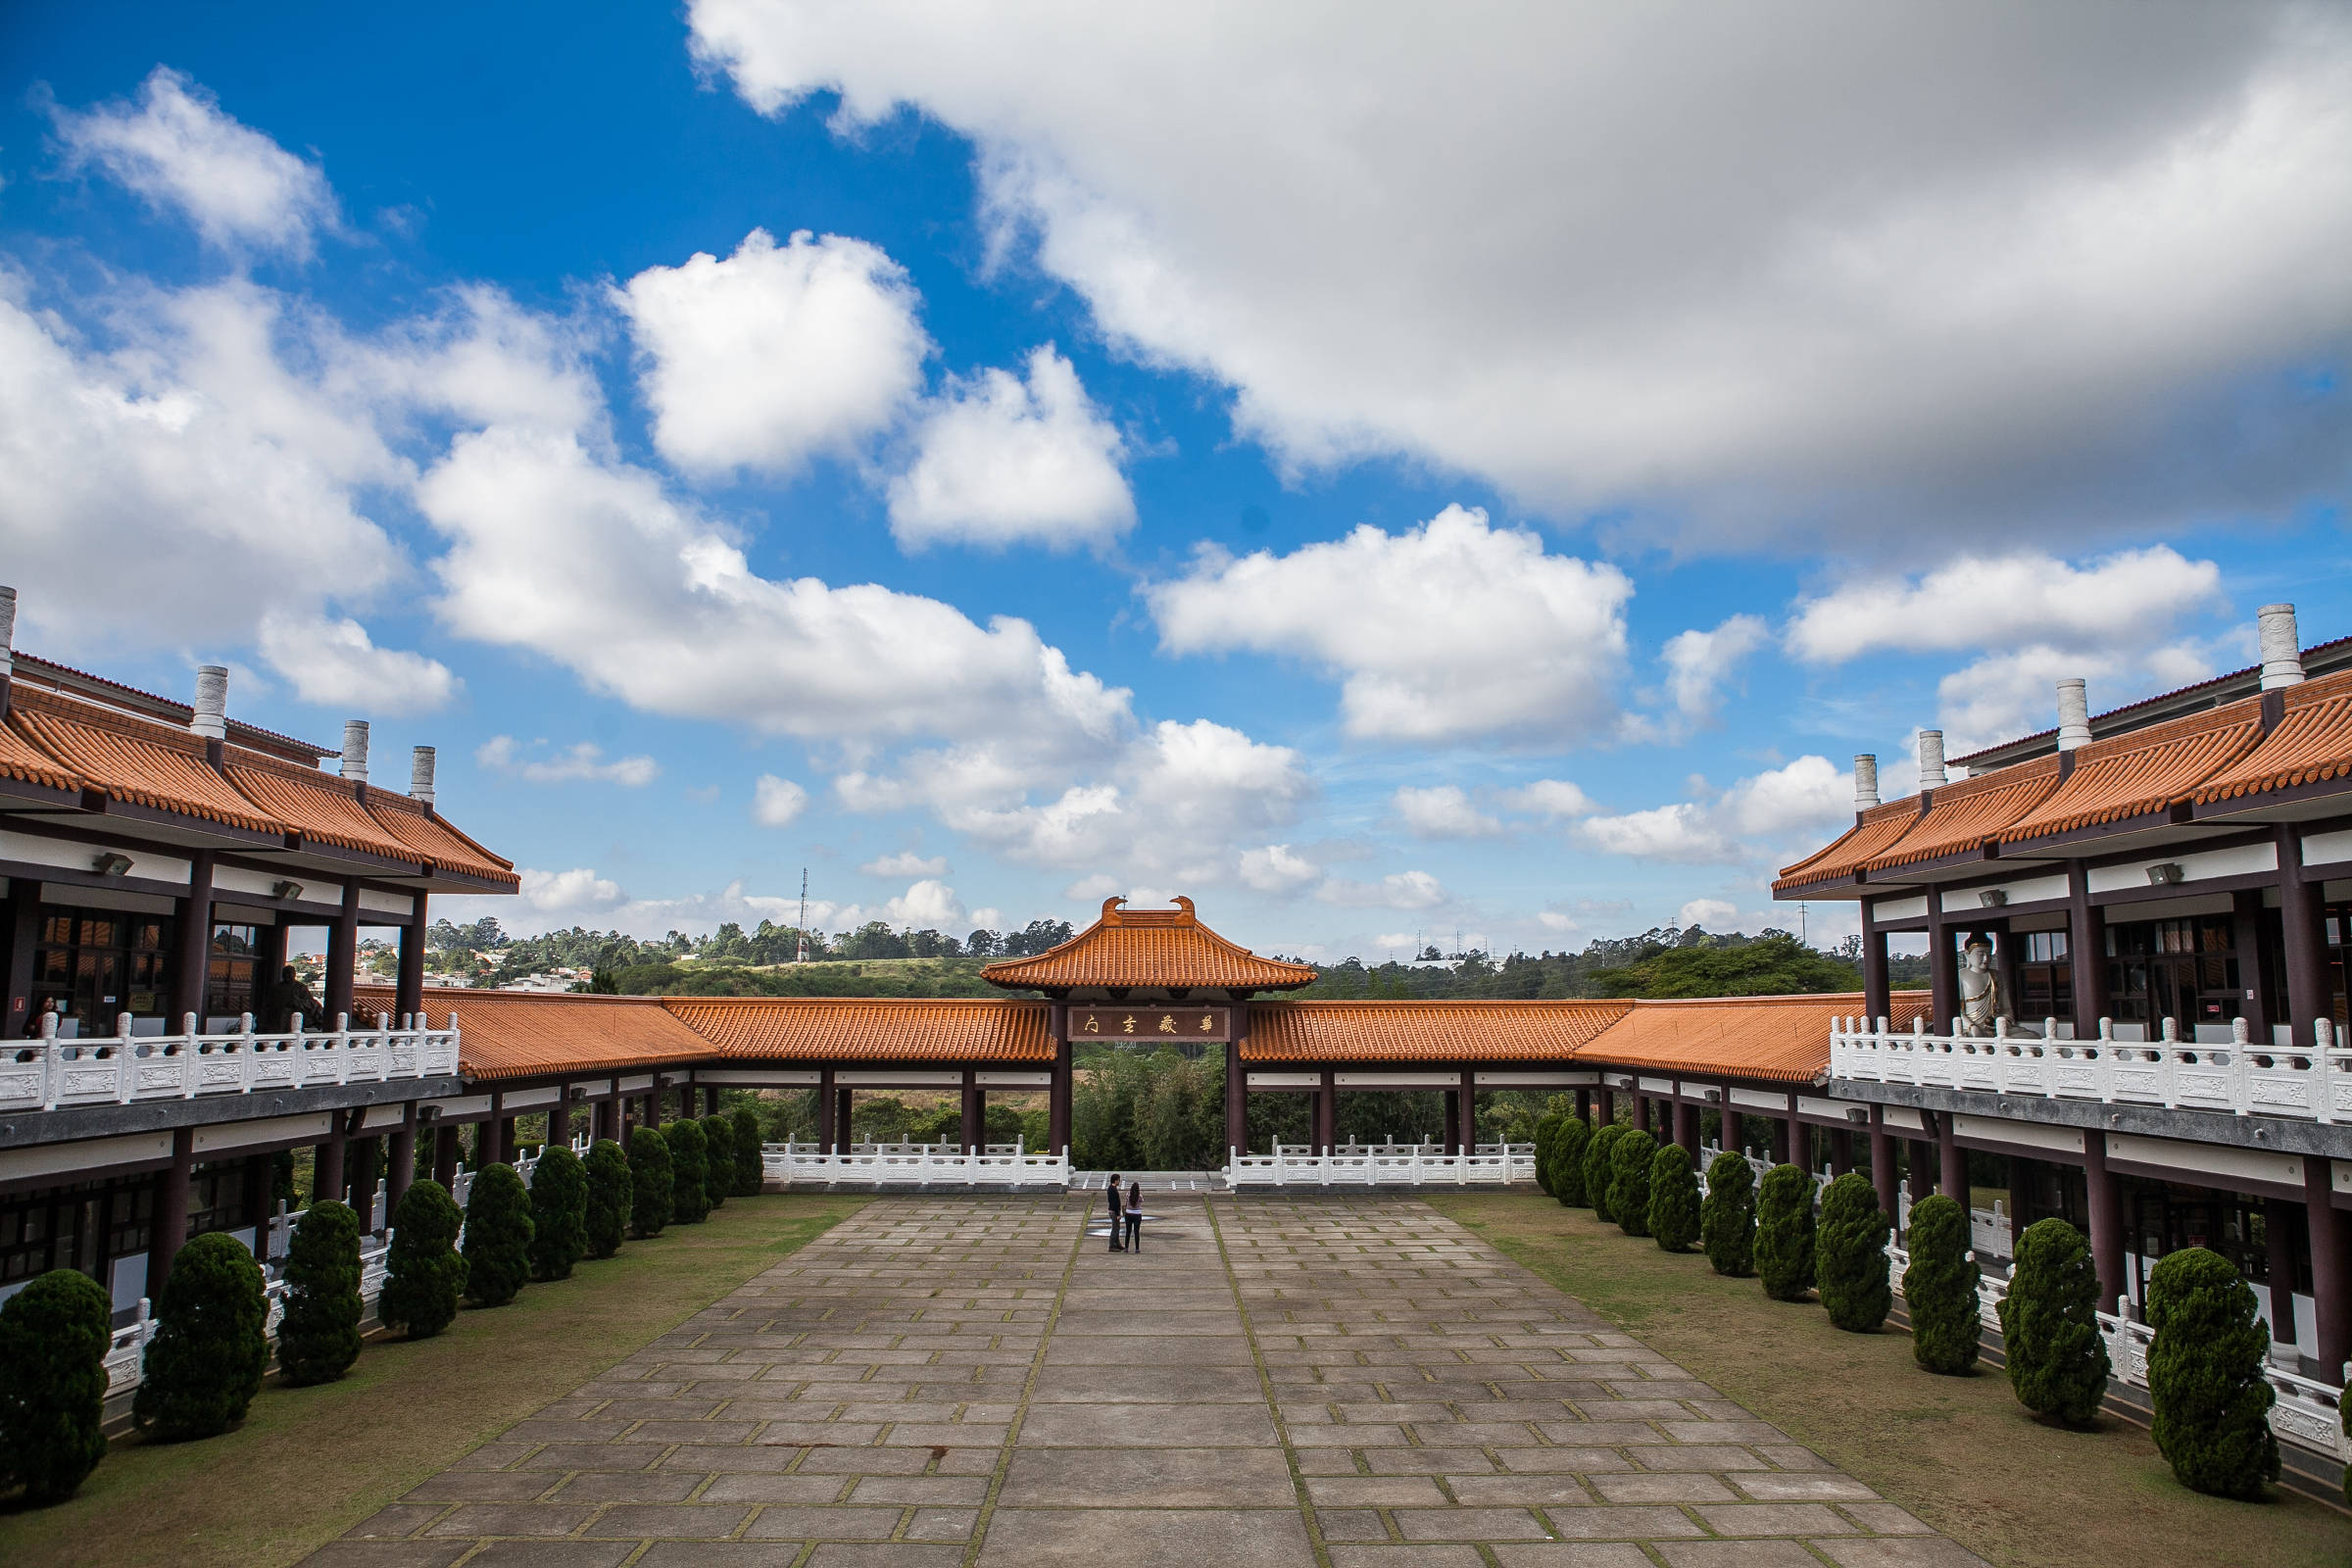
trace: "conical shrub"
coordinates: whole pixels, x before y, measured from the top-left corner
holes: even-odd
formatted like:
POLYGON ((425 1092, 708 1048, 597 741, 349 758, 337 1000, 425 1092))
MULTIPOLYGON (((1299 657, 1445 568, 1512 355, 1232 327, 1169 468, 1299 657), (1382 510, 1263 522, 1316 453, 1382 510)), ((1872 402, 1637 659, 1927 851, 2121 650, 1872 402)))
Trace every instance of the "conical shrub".
POLYGON ((1587 1143, 1583 1158, 1583 1171, 1587 1199, 1598 1220, 1609 1223, 1615 1217, 1610 1200, 1614 1179, 1612 1153, 1615 1143, 1632 1129, 1624 1125, 1612 1122, 1597 1128, 1587 1143))
POLYGON ((315 1385, 342 1378, 361 1351, 361 1222, 356 1210, 343 1202, 327 1200, 313 1203, 296 1223, 288 1248, 284 1276, 288 1291, 278 1333, 278 1361, 281 1378, 290 1385, 315 1385))
POLYGON ((1910 1209, 1909 1261, 1902 1281, 1915 1359, 1925 1370, 1943 1375, 1965 1375, 1973 1369, 1981 1353, 1980 1269, 1971 1252, 1971 1221, 1957 1200, 1939 1195, 1921 1200, 1910 1209))
POLYGON ((658 1236, 671 1218, 673 1200, 673 1167, 665 1133, 658 1127, 640 1124, 631 1134, 628 1152, 632 1188, 631 1232, 638 1238, 658 1236))
POLYGON ((2091 1253, 2080 1230, 2055 1216, 2030 1225, 2020 1236, 2009 1290, 1998 1307, 2012 1391, 2025 1406, 2038 1416, 2076 1426, 2088 1426, 2098 1414, 2110 1369, 2109 1356, 2095 1317, 2100 1289, 2091 1253))
POLYGON ((732 1122, 721 1113, 704 1117, 700 1123, 706 1143, 706 1191, 709 1208, 714 1210, 722 1205, 735 1182, 732 1122))
POLYGON ((1649 1179, 1648 1229, 1660 1249, 1672 1252, 1688 1251, 1698 1239, 1700 1227, 1700 1194, 1696 1172, 1687 1149, 1670 1143, 1658 1149, 1652 1159, 1649 1179))
POLYGON ((1547 1196, 1554 1196, 1549 1167, 1551 1151, 1554 1135, 1564 1119, 1558 1112, 1546 1112, 1537 1120, 1533 1133, 1536 1176, 1541 1190, 1547 1196))
POLYGON ((146 1349, 142 1381, 134 1397, 133 1416, 138 1429, 159 1441, 172 1442, 216 1436, 242 1421, 269 1364, 263 1272, 247 1250, 229 1234, 215 1232, 189 1240, 176 1256, 156 1306, 159 1327, 146 1349))
POLYGON ((1727 1277, 1744 1277, 1754 1271, 1755 1175, 1744 1154, 1725 1150, 1710 1162, 1707 1175, 1707 1194, 1701 1208, 1701 1241, 1714 1272, 1727 1277))
POLYGON ((1590 1124, 1581 1118, 1567 1117, 1554 1131, 1550 1156, 1550 1193, 1562 1204, 1568 1206, 1587 1206, 1590 1200, 1585 1176, 1585 1156, 1593 1134, 1590 1124))
POLYGON ((631 1217, 633 1185, 628 1157, 616 1140, 597 1139, 583 1163, 585 1183, 584 1243, 586 1256, 597 1259, 609 1258, 618 1251, 631 1217))
POLYGON ((734 1195, 740 1197, 756 1197, 760 1195, 764 1182, 764 1169, 760 1125, 757 1115, 749 1106, 738 1106, 730 1115, 733 1126, 734 1195))
POLYGON ((464 1249, 467 1299, 478 1307, 496 1307, 511 1301, 529 1278, 533 1233, 530 1193, 513 1166, 492 1162, 475 1174, 466 1208, 464 1249))
POLYGON ((1802 1300, 1815 1280, 1815 1225, 1812 1179, 1800 1166, 1785 1163, 1772 1167, 1759 1183, 1756 1213, 1755 1263, 1764 1292, 1774 1299, 1802 1300))
POLYGON ((672 1164, 673 1193, 671 1218, 677 1224, 698 1224, 707 1218, 709 1207, 707 1185, 707 1148, 700 1123, 687 1119, 665 1126, 664 1133, 672 1164))
POLYGON ((1869 1177, 1851 1171, 1833 1180, 1823 1194, 1816 1235, 1816 1270, 1821 1300, 1834 1325, 1848 1332, 1871 1333, 1882 1327, 1892 1306, 1886 1247, 1891 1226, 1869 1177))
POLYGON ((2257 1312, 2254 1292, 2226 1257, 2205 1248, 2190 1248, 2162 1257, 2148 1279, 2147 1315, 2154 1334, 2148 1354, 2148 1381, 2154 1408, 2153 1439, 2181 1483, 2194 1491, 2250 1501, 2280 1474, 2280 1455, 2268 1419, 2277 1394, 2263 1376, 2269 1335, 2257 1312))
POLYGON ((1610 1148, 1611 1190, 1610 1202, 1611 1216, 1627 1236, 1647 1236, 1650 1166, 1657 1151, 1655 1140, 1646 1132, 1629 1128, 1610 1148))
POLYGON ((111 1300, 105 1289, 74 1269, 57 1269, 36 1277, 0 1305, 0 1488, 22 1484, 24 1501, 40 1506, 70 1497, 104 1456, 108 1446, 103 1427, 107 1375, 104 1362, 111 1345, 111 1300))
POLYGON ((448 1190, 435 1180, 419 1179, 410 1186, 398 1206, 387 1260, 387 1277, 377 1303, 378 1318, 388 1327, 404 1329, 412 1341, 436 1336, 454 1320, 466 1286, 467 1265, 454 1246, 465 1218, 448 1190))
POLYGON ((529 1190, 532 1232, 530 1258, 532 1277, 544 1281, 567 1279, 586 1249, 587 1178, 581 1161, 567 1146, 552 1145, 544 1150, 534 1168, 529 1190))

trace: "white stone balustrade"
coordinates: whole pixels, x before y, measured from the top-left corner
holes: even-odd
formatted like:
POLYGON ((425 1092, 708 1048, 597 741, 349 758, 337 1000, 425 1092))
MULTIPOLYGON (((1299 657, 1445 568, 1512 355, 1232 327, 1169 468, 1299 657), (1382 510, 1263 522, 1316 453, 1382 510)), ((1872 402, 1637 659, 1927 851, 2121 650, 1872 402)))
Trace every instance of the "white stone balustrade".
POLYGON ((43 1037, 0 1046, 0 1110, 36 1110, 446 1076, 458 1071, 460 1035, 454 1014, 447 1029, 427 1029, 417 1015, 395 1027, 389 1014, 377 1014, 373 1028, 353 1026, 348 1014, 338 1016, 335 1030, 312 1034, 299 1026, 284 1034, 257 1034, 249 1012, 233 1033, 199 1033, 195 1014, 184 1015, 181 1034, 135 1034, 133 1015, 122 1013, 112 1037, 58 1038, 53 1014, 45 1017, 43 1037))
POLYGON ((1430 1145, 1348 1145, 1320 1155, 1304 1145, 1288 1146, 1277 1143, 1266 1156, 1231 1151, 1223 1175, 1230 1190, 1246 1187, 1483 1185, 1532 1181, 1536 1172, 1533 1144, 1483 1144, 1467 1154, 1446 1154, 1430 1145))
POLYGON ((2316 1049, 2251 1041, 2243 1019, 2234 1021, 2229 1043, 2181 1041, 2174 1020, 2165 1019, 2160 1041, 2117 1040, 2112 1020, 2102 1019, 2097 1039, 2058 1039, 2055 1020, 2044 1020, 2042 1037, 2009 1033, 2005 1022, 1991 1038, 1928 1033, 1923 1019, 1908 1033, 1890 1030, 1886 1019, 1840 1017, 1832 1019, 1829 1078, 2009 1095, 2307 1119, 2325 1123, 2352 1120, 2352 1051, 2339 1044, 2329 1019, 2318 1019, 2316 1049))
POLYGON ((770 1181, 925 1188, 934 1185, 973 1185, 1062 1188, 1068 1185, 1071 1170, 1067 1152, 1053 1154, 1026 1152, 1020 1145, 991 1146, 982 1152, 968 1153, 945 1145, 865 1146, 850 1153, 827 1153, 813 1147, 792 1143, 762 1146, 763 1176, 770 1181))

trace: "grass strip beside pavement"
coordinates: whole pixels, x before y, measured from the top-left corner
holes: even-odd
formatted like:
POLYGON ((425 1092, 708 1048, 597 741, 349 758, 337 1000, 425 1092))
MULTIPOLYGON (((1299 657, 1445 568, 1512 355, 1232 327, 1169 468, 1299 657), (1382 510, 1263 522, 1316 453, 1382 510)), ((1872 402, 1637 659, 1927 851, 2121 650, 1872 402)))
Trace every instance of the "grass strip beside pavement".
POLYGON ((1753 1279, 1721 1279, 1700 1253, 1672 1254, 1540 1195, 1425 1195, 1433 1207, 1643 1341, 1646 1345, 1957 1542, 2000 1564, 2191 1563, 2259 1568, 2339 1567, 2352 1559, 2352 1519, 2291 1493, 2255 1505, 2203 1496, 2178 1485, 2145 1431, 2108 1416, 2087 1434, 2041 1425, 2018 1405, 2003 1375, 1987 1368, 1966 1378, 1936 1377, 1915 1365, 1907 1333, 1848 1334, 1834 1328, 1818 1304, 1771 1301, 1753 1279))
POLYGON ((270 1379, 241 1428, 216 1439, 172 1446, 121 1440, 72 1500, 47 1508, 0 1513, 0 1560, 15 1568, 95 1563, 181 1568, 257 1568, 295 1562, 526 1416, 564 1396, 855 1212, 868 1200, 853 1196, 780 1195, 730 1200, 706 1222, 628 1242, 612 1259, 581 1263, 569 1281, 530 1285, 507 1307, 463 1311, 447 1333, 424 1342, 371 1339, 345 1380, 314 1388, 284 1388, 270 1379))

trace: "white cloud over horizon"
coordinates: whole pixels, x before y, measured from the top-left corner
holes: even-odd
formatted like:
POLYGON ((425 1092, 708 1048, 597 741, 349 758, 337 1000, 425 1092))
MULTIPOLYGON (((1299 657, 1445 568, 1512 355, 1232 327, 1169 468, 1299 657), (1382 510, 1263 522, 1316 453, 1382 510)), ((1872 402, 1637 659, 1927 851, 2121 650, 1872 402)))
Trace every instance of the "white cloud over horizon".
POLYGON ((560 783, 579 781, 609 782, 627 788, 643 788, 660 775, 660 766, 652 757, 641 755, 607 760, 599 744, 582 741, 543 757, 526 755, 547 743, 520 744, 514 736, 500 734, 481 744, 474 753, 477 765, 534 783, 560 783))
POLYGON ((913 437, 913 461, 888 484, 892 534, 913 550, 945 542, 996 548, 1023 542, 1055 547, 1107 543, 1134 526, 1137 514, 1121 466, 1124 439, 1090 402, 1072 365, 1048 344, 1029 355, 1026 381, 1006 370, 987 369, 966 381, 953 381, 921 416, 913 437))

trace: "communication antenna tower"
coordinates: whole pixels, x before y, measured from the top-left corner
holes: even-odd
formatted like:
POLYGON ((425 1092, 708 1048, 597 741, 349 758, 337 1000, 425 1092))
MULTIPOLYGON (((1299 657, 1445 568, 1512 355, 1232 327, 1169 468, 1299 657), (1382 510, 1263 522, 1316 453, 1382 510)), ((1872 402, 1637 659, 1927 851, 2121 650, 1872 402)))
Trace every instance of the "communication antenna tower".
POLYGON ((807 963, 809 957, 807 930, 808 885, 808 868, 804 867, 801 894, 796 928, 798 940, 796 963, 807 963))

